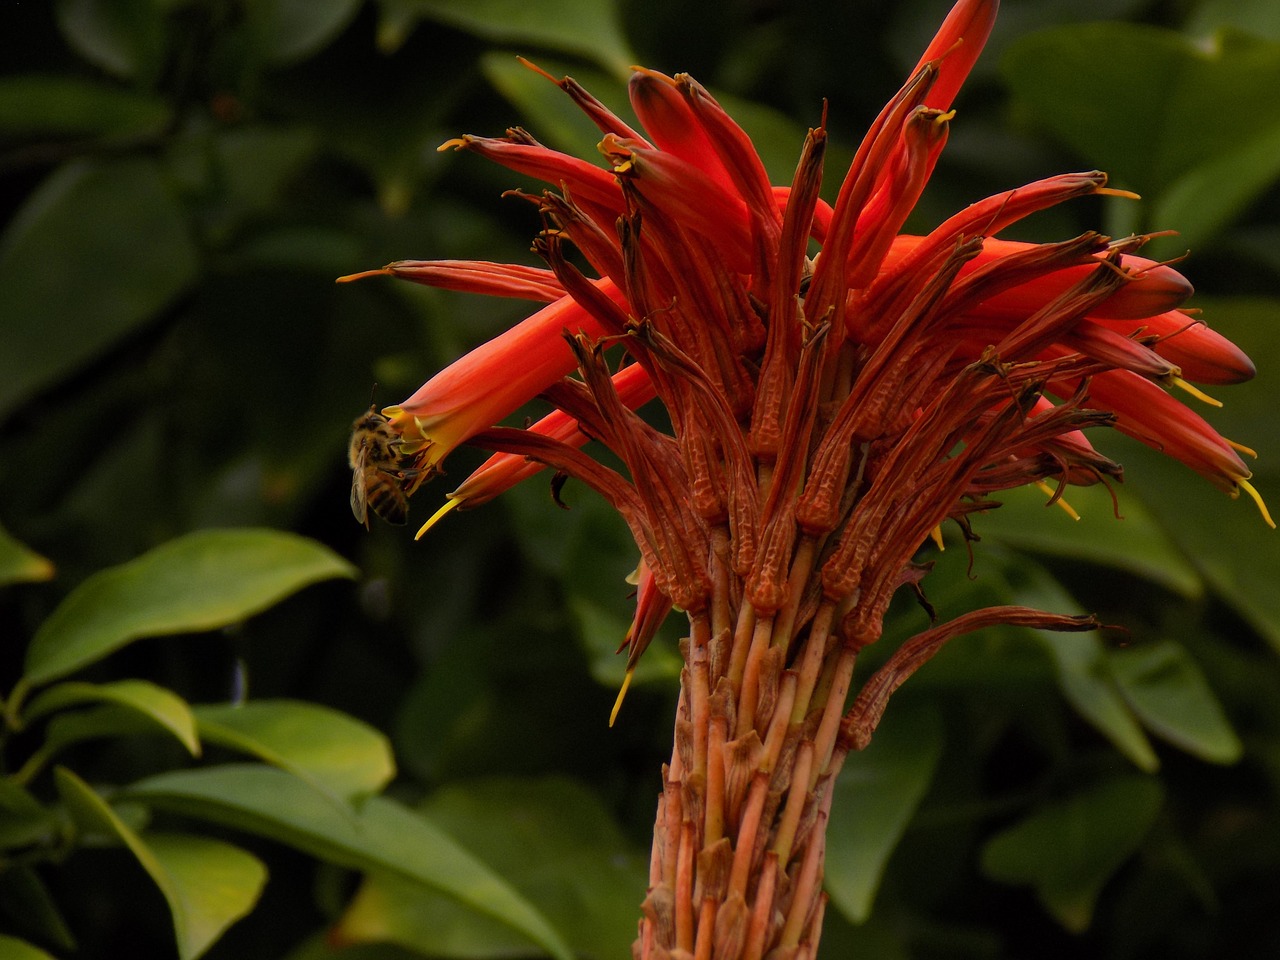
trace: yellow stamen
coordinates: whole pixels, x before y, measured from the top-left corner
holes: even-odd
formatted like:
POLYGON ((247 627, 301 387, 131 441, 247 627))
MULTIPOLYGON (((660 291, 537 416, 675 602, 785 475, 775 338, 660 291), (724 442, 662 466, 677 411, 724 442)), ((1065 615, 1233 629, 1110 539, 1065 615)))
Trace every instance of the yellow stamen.
POLYGON ((464 502, 464 498, 459 497, 449 499, 424 523, 415 536, 415 540, 421 539, 427 532, 434 525, 449 512, 458 507, 464 502))
POLYGON ((1106 187, 1100 187, 1095 191, 1097 195, 1115 197, 1127 199, 1138 200, 1142 199, 1140 195, 1131 191, 1116 188, 1106 187))
POLYGON ((935 525, 929 534, 929 535, 940 551, 945 551, 945 545, 942 532, 940 525, 935 525))
POLYGON ((1177 376, 1173 376, 1171 379, 1172 384, 1190 394, 1200 400, 1212 406, 1220 408, 1223 406, 1222 402, 1210 396, 1188 382, 1177 376))
POLYGON ((1253 499, 1259 510, 1264 520, 1270 528, 1276 529, 1276 523, 1272 518, 1264 501, 1260 493, 1246 480, 1241 479, 1237 482, 1238 486, 1242 489, 1253 499))
POLYGON ((631 683, 635 667, 629 667, 626 672, 614 705, 611 711, 609 719, 609 727, 613 726, 623 701, 631 683))
MULTIPOLYGON (((1082 518, 1075 509, 1063 498, 1059 497, 1055 502, 1073 521, 1078 521, 1082 518)), ((1034 483, 1039 489, 1051 498, 1055 495, 1055 490, 1042 480, 1038 480, 1034 483)))
POLYGON ((1252 458, 1257 460, 1258 454, 1254 449, 1226 438, 1223 438, 1231 448, 1252 458))

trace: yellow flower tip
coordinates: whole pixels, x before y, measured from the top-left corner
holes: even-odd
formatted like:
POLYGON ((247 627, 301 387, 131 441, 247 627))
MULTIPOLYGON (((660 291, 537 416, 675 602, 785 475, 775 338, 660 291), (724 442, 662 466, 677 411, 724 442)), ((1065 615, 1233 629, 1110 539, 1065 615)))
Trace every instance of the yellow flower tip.
POLYGON ((940 525, 935 525, 929 533, 930 537, 940 551, 945 551, 945 544, 942 531, 940 525))
POLYGON ((392 275, 392 271, 388 266, 376 269, 368 270, 339 277, 334 281, 337 283, 347 283, 373 276, 392 275))
MULTIPOLYGON (((1081 515, 1062 497, 1058 497, 1055 502, 1072 520, 1077 522, 1081 519, 1081 515)), ((1052 499, 1056 493, 1052 487, 1043 480, 1036 480, 1035 486, 1052 499)))
POLYGON ((1135 200, 1140 200, 1141 196, 1134 192, 1117 188, 1107 187, 1099 187, 1095 192, 1099 195, 1135 200))
POLYGON ((634 667, 629 667, 626 672, 620 689, 609 717, 609 727, 612 728, 619 712, 623 701, 631 683, 634 673, 634 667))
POLYGON ((441 153, 450 149, 459 150, 464 149, 468 140, 464 137, 457 137, 446 141, 436 148, 437 152, 441 153))
POLYGON ((1253 459, 1258 459, 1258 454, 1254 449, 1226 438, 1224 438, 1229 446, 1238 452, 1248 456, 1253 459))
POLYGON ((1181 389, 1196 398, 1209 405, 1219 408, 1223 407, 1223 403, 1215 398, 1205 393, 1190 383, 1178 376, 1172 376, 1171 381, 1172 385, 1181 389))
POLYGON ((415 540, 420 540, 428 531, 432 527, 438 522, 447 514, 458 507, 464 502, 464 498, 449 498, 422 526, 415 535, 415 540))
POLYGON ((1240 489, 1244 490, 1254 501, 1258 508, 1264 521, 1271 529, 1276 529, 1276 524, 1270 514, 1265 502, 1260 494, 1253 485, 1246 480, 1242 479, 1236 482, 1240 489))

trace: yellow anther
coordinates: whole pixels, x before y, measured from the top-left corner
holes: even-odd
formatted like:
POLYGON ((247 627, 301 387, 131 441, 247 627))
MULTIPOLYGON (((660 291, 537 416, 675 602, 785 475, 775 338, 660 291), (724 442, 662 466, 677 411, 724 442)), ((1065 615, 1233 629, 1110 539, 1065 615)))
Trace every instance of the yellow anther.
POLYGON ((427 532, 434 525, 449 512, 461 505, 464 501, 464 498, 450 498, 427 520, 415 535, 415 540, 421 539, 427 532))
POLYGON ((1200 400, 1203 402, 1215 407, 1221 408, 1223 403, 1200 390, 1192 384, 1184 380, 1181 377, 1175 376, 1171 378, 1172 384, 1200 400))
POLYGON ((1256 460, 1258 456, 1256 451, 1249 447, 1231 440, 1224 438, 1229 446, 1238 452, 1246 455, 1256 460))
MULTIPOLYGON (((1082 518, 1075 509, 1063 498, 1059 497, 1055 502, 1072 520, 1078 521, 1082 518)), ((1055 490, 1042 480, 1038 480, 1034 482, 1038 488, 1052 499, 1055 494, 1055 490)))
POLYGON ((929 535, 940 551, 945 551, 945 544, 942 531, 940 525, 935 525, 931 530, 929 535))
POLYGON ((1276 529, 1276 523, 1272 518, 1264 501, 1260 493, 1246 480, 1241 479, 1237 481, 1238 486, 1248 494, 1254 501, 1267 525, 1273 529, 1276 529))
POLYGON ((609 719, 609 726, 612 727, 620 710, 623 701, 631 683, 635 667, 629 667, 626 672, 614 705, 611 711, 609 719))

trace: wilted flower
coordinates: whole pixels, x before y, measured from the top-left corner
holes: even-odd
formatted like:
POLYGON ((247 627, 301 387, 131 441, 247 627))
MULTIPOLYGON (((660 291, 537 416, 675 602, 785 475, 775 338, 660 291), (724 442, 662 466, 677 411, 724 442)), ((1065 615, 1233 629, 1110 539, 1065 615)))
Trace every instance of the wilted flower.
POLYGON ((607 168, 548 149, 517 128, 502 138, 462 137, 444 146, 475 152, 552 185, 531 196, 546 224, 535 245, 547 269, 469 262, 402 261, 377 271, 439 286, 548 302, 529 319, 451 365, 386 414, 413 463, 404 480, 415 486, 463 441, 497 451, 442 508, 477 506, 544 465, 596 489, 627 521, 641 554, 638 618, 628 639, 632 663, 672 605, 690 620, 674 749, 659 807, 648 893, 636 956, 812 956, 820 936, 825 825, 833 780, 849 750, 864 747, 891 692, 951 636, 1001 622, 1075 631, 1097 623, 1011 606, 975 611, 909 640, 848 704, 855 655, 878 637, 891 596, 927 574, 913 556, 948 518, 967 532, 970 515, 992 508, 994 492, 1033 483, 1056 488, 1119 480, 1121 467, 1094 449, 1081 430, 1108 424, 1178 459, 1233 495, 1244 489, 1262 506, 1235 448, 1166 389, 1247 380, 1254 367, 1235 346, 1180 309, 1192 288, 1174 268, 1139 257, 1143 235, 1115 240, 1093 233, 1049 245, 992 239, 1021 217, 1076 197, 1112 192, 1097 171, 1053 177, 974 203, 921 238, 899 234, 947 140, 952 100, 987 39, 996 0, 959 0, 911 77, 871 124, 831 208, 818 197, 827 137, 823 126, 810 130, 790 186, 772 185, 748 137, 694 79, 638 69, 629 90, 643 133, 627 125, 567 77, 557 82, 599 126, 607 168), (493 425, 538 395, 556 410, 525 430, 493 425), (660 431, 634 411, 656 396, 665 407, 671 432, 660 431), (588 438, 602 442, 626 465, 619 472, 582 452, 588 438), (564 244, 572 244, 598 276, 589 279, 565 257, 564 244))

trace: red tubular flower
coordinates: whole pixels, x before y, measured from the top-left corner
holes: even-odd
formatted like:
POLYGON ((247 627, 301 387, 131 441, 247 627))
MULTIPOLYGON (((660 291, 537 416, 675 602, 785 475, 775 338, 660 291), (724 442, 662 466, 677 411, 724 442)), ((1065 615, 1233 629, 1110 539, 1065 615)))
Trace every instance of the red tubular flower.
POLYGON ((1081 630, 1093 624, 1012 606, 972 612, 907 642, 847 708, 857 651, 878 638, 890 597, 928 572, 912 558, 945 519, 963 523, 996 505, 987 495, 1027 483, 1063 487, 1120 480, 1121 467, 1093 448, 1081 431, 1110 425, 1185 463, 1233 496, 1244 489, 1267 514, 1234 447, 1165 388, 1240 382, 1254 366, 1233 344, 1179 310, 1192 287, 1173 267, 1138 257, 1144 236, 1114 240, 1092 233, 1053 244, 1016 243, 993 236, 1027 215, 1072 198, 1110 192, 1098 171, 1047 178, 977 202, 919 238, 898 233, 935 165, 954 116, 947 111, 992 29, 996 0, 960 0, 906 83, 871 125, 831 207, 818 199, 827 131, 811 129, 790 186, 771 186, 751 142, 708 92, 689 78, 637 70, 629 91, 643 131, 630 127, 569 79, 555 81, 598 125, 609 170, 541 146, 524 133, 449 141, 551 184, 535 201, 546 226, 534 246, 550 268, 403 260, 376 272, 455 289, 550 302, 527 320, 455 362, 387 413, 402 461, 387 468, 412 492, 458 443, 470 442, 498 453, 451 494, 445 509, 480 504, 544 465, 597 489, 628 523, 642 558, 636 619, 626 641, 630 669, 672 606, 689 617, 676 740, 659 804, 648 893, 635 949, 636 957, 813 957, 820 931, 825 806, 845 755, 867 743, 891 691, 953 635, 998 623, 1081 630), (527 430, 492 426, 539 394, 555 410, 527 430), (589 437, 610 448, 625 468, 607 467, 580 449, 589 437), (656 396, 670 429, 660 431, 633 411, 656 396), (562 250, 573 243, 600 278, 584 276, 562 250))
MULTIPOLYGON (((604 332, 593 315, 567 294, 436 375, 404 402, 383 410, 401 439, 401 452, 413 458, 418 483, 430 477, 447 453, 474 434, 497 421, 538 395, 551 383, 573 370, 576 361, 560 335, 564 329, 599 336, 604 332)), ((618 303, 626 302, 621 293, 609 280, 600 280, 597 289, 618 303)))

